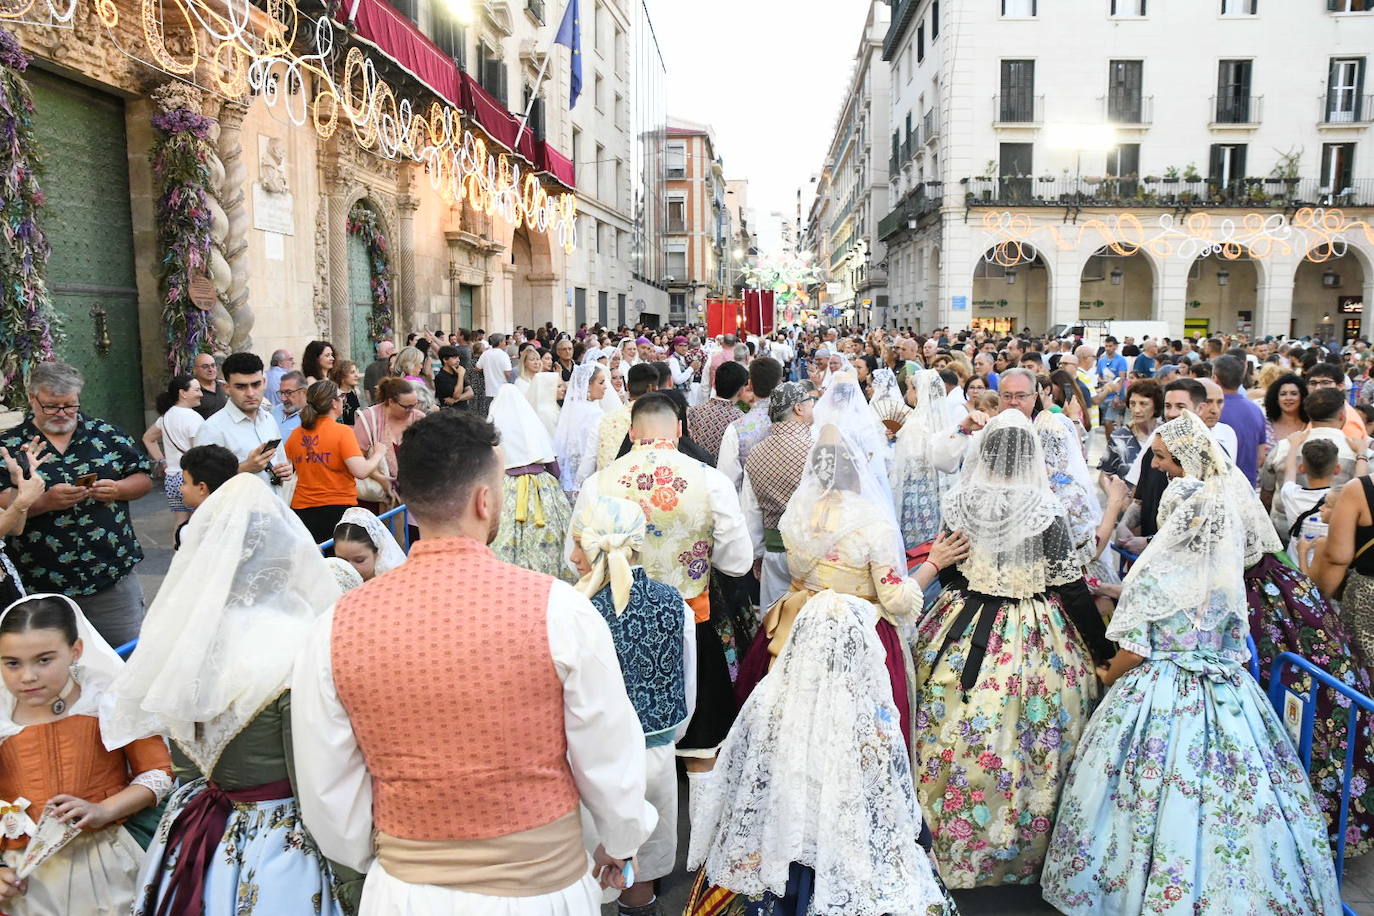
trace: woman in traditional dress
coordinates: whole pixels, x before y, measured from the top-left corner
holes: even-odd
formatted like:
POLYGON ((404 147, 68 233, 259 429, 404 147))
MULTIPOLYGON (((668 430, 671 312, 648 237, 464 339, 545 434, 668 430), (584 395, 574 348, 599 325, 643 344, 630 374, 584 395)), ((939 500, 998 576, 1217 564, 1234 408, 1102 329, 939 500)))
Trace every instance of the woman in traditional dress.
POLYGON ((1094 494, 1095 488, 1079 446, 1076 429, 1063 415, 1044 409, 1033 422, 1039 437, 1051 490, 1066 510, 1073 544, 1079 566, 1087 568, 1097 556, 1097 535, 1102 517, 1101 508, 1094 494))
POLYGON ((566 383, 563 382, 559 373, 555 371, 544 371, 534 378, 525 394, 528 403, 534 408, 536 415, 551 438, 555 435, 566 383))
POLYGON ((918 793, 934 837, 933 853, 946 883, 952 888, 1036 883, 1047 846, 1059 788, 1099 693, 1093 658, 1104 662, 1114 653, 1087 588, 1065 510, 1050 488, 1043 453, 1033 425, 1019 410, 1003 410, 983 430, 977 453, 966 462, 963 478, 946 497, 942 508, 945 527, 969 535, 969 557, 942 577, 946 590, 920 622, 916 643, 916 742, 918 793))
POLYGON ((344 512, 339 523, 334 530, 334 557, 342 559, 355 569, 363 583, 398 566, 405 561, 406 555, 393 534, 375 514, 359 507, 352 507, 344 512))
MULTIPOLYGON (((854 376, 847 372, 831 373, 829 383, 814 409, 813 428, 820 429, 829 424, 835 425, 851 443, 858 445, 864 453, 873 477, 888 506, 895 506, 889 481, 888 458, 891 450, 886 429, 866 401, 854 376)), ((895 517, 895 511, 883 514, 895 517)))
POLYGON ((607 386, 607 374, 605 368, 595 363, 577 366, 573 373, 561 408, 553 442, 560 473, 561 482, 570 502, 574 502, 583 482, 595 471, 599 424, 602 414, 599 404, 607 386))
POLYGON ((157 737, 103 743, 101 735, 110 714, 106 693, 124 664, 69 597, 46 594, 19 599, 0 613, 0 648, 7 702, 0 704, 0 857, 0 909, 12 916, 57 916, 126 913, 135 898, 136 880, 143 853, 138 826, 128 819, 143 812, 157 818, 153 806, 173 789, 171 764, 165 744, 157 737), (31 855, 65 832, 64 824, 78 829, 74 837, 43 859, 21 885, 14 871, 31 855))
POLYGON ((241 473, 219 488, 194 512, 169 572, 142 626, 139 647, 111 689, 115 704, 106 744, 160 733, 170 737, 181 786, 170 798, 141 871, 134 916, 193 913, 211 916, 342 914, 344 893, 334 867, 324 859, 301 820, 291 779, 289 679, 294 661, 317 618, 342 594, 305 526, 259 478, 241 473))
POLYGON ((967 556, 968 544, 961 535, 937 540, 927 561, 909 578, 891 506, 880 492, 861 447, 845 438, 836 426, 822 427, 800 482, 779 523, 792 579, 790 592, 767 610, 762 626, 741 667, 735 693, 742 699, 747 696, 782 650, 797 614, 812 596, 827 589, 866 600, 877 607, 875 629, 885 649, 894 701, 900 714, 901 733, 910 741, 913 681, 910 656, 896 626, 913 621, 923 606, 923 590, 943 569, 967 556))
POLYGON ((898 509, 898 518, 904 545, 909 549, 933 540, 939 533, 941 520, 940 497, 954 482, 954 478, 939 471, 932 462, 930 452, 935 439, 949 431, 945 410, 946 390, 938 372, 931 370, 919 370, 908 384, 908 392, 915 391, 915 407, 906 418, 898 435, 890 469, 890 483, 898 509))
POLYGON ((1338 916, 1341 906, 1325 825, 1288 736, 1264 693, 1246 670, 1245 531, 1232 506, 1231 466, 1197 416, 1187 412, 1161 427, 1152 445, 1157 465, 1177 476, 1185 466, 1190 476, 1172 482, 1160 505, 1160 529, 1127 577, 1109 633, 1122 649, 1101 675, 1110 689, 1086 730, 1063 795, 1042 882, 1045 899, 1069 916, 1145 912, 1197 916, 1245 913, 1338 916))
POLYGON ((531 406, 512 386, 503 386, 493 401, 489 418, 501 434, 501 447, 506 467, 503 485, 503 506, 498 533, 490 548, 504 561, 524 568, 573 581, 563 557, 564 540, 571 521, 571 506, 560 484, 559 469, 552 443, 531 406))
MULTIPOLYGON (((1245 586, 1249 610, 1249 629, 1257 647, 1262 683, 1268 684, 1272 662, 1280 653, 1291 652, 1306 658, 1364 694, 1371 695, 1371 680, 1344 620, 1309 577, 1290 565, 1270 518, 1253 487, 1239 470, 1232 467, 1224 481, 1245 542, 1245 586)), ((1347 710, 1330 690, 1318 690, 1313 728, 1311 779, 1317 793, 1317 800, 1335 840, 1342 792, 1342 777, 1347 749, 1347 710)), ((1354 756, 1355 771, 1346 832, 1346 856, 1357 856, 1374 848, 1374 736, 1367 727, 1360 734, 1354 756)), ((1301 693, 1312 689, 1307 676, 1289 666, 1283 674, 1285 684, 1301 693)), ((1198 468, 1174 461, 1164 469, 1170 476, 1196 478, 1198 468)), ((1165 518, 1161 501, 1160 522, 1165 518)))
POLYGON ((699 777, 693 812, 688 867, 703 866, 687 914, 814 916, 953 916, 957 911, 938 881, 919 841, 922 819, 915 797, 906 743, 901 732, 876 610, 871 602, 825 590, 804 602, 776 665, 744 704, 711 772, 699 777))
POLYGON ((529 389, 534 380, 543 369, 543 363, 541 354, 537 345, 531 343, 523 346, 519 353, 517 361, 518 367, 518 373, 512 383, 518 392, 524 395, 529 389))

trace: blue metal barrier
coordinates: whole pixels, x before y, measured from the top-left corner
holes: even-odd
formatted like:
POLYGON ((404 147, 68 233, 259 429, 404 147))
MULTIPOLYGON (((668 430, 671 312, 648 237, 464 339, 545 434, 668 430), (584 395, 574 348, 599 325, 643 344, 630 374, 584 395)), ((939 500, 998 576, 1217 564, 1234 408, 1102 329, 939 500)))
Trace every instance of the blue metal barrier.
POLYGON ((1113 541, 1110 545, 1111 549, 1119 555, 1118 574, 1124 578, 1131 565, 1139 559, 1139 555, 1126 550, 1113 541))
MULTIPOLYGON (((1271 668, 1268 697, 1281 720, 1284 716, 1284 698, 1289 689, 1283 684, 1282 675, 1289 666, 1307 675, 1311 681, 1311 687, 1305 695, 1292 692, 1303 703, 1297 751, 1304 768, 1310 771, 1313 730, 1316 710, 1315 693, 1319 686, 1335 691, 1350 701, 1347 713, 1347 739, 1335 855, 1335 866, 1338 882, 1343 882, 1345 852, 1354 758, 1356 746, 1361 743, 1356 725, 1359 710, 1374 715, 1374 701, 1301 656, 1286 651, 1275 659, 1271 668)), ((1353 909, 1343 903, 1343 913, 1358 916, 1353 909)))
POLYGON ((118 647, 114 650, 121 658, 127 660, 139 643, 139 639, 137 637, 118 647))
MULTIPOLYGON (((404 552, 408 554, 411 545, 410 530, 407 506, 403 504, 395 508, 383 513, 378 516, 379 521, 386 522, 400 514, 405 514, 401 544, 404 552)), ((323 552, 331 549, 335 542, 332 538, 319 544, 319 549, 323 552)))
POLYGON ((1263 686, 1260 669, 1259 660, 1259 652, 1253 636, 1247 633, 1246 640, 1250 655, 1247 666, 1253 678, 1263 686))

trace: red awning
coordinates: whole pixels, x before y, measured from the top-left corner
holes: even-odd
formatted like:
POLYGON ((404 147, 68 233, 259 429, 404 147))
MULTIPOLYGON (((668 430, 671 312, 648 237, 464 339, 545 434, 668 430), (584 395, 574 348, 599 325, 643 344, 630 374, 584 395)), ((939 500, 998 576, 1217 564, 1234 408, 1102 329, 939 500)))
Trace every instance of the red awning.
MULTIPOLYGON (((513 114, 418 29, 416 25, 383 0, 345 0, 346 8, 354 9, 353 18, 359 37, 372 44, 438 95, 462 111, 496 142, 507 150, 513 150, 519 127, 519 117, 513 114)), ((573 163, 542 141, 537 142, 528 128, 524 133, 517 152, 538 170, 547 173, 571 190, 575 188, 573 163)))

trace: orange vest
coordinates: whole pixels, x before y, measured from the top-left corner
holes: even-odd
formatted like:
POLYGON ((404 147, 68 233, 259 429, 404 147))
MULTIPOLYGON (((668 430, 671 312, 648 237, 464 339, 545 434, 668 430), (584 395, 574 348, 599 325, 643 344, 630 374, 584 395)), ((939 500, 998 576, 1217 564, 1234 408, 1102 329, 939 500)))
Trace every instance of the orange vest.
POLYGON ((346 595, 337 604, 333 621, 331 653, 336 692, 348 713, 373 783, 373 818, 378 831, 412 840, 462 840, 500 837, 545 825, 575 810, 579 797, 567 759, 562 682, 557 677, 548 643, 547 608, 553 578, 501 562, 489 548, 465 537, 417 541, 406 563, 346 595))

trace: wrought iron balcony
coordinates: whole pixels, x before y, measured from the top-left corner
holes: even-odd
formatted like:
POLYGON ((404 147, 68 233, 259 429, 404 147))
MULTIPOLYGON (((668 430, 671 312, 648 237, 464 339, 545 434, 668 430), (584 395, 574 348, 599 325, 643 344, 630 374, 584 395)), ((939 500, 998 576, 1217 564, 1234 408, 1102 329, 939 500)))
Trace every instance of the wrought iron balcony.
POLYGON ((1213 114, 1213 125, 1248 125, 1261 123, 1263 96, 1246 96, 1215 96, 1211 98, 1209 106, 1213 114))
POLYGON ((1098 98, 1106 122, 1122 125, 1150 125, 1153 120, 1153 97, 1116 93, 1098 98))
POLYGON ((1043 123, 1044 95, 1037 96, 1024 93, 993 96, 993 119, 995 123, 1013 125, 1018 124, 1033 125, 1043 123))
POLYGON ((1248 178, 1227 182, 1204 179, 1161 178, 1153 175, 1142 177, 1087 176, 1078 178, 1009 176, 968 178, 962 181, 966 205, 1027 207, 1202 208, 1289 209, 1307 206, 1338 207, 1374 207, 1374 180, 1360 178, 1344 186, 1314 179, 1248 178))
POLYGON ((1374 95, 1359 95, 1343 92, 1336 92, 1319 97, 1319 123, 1327 125, 1346 125, 1363 124, 1374 121, 1374 95))

